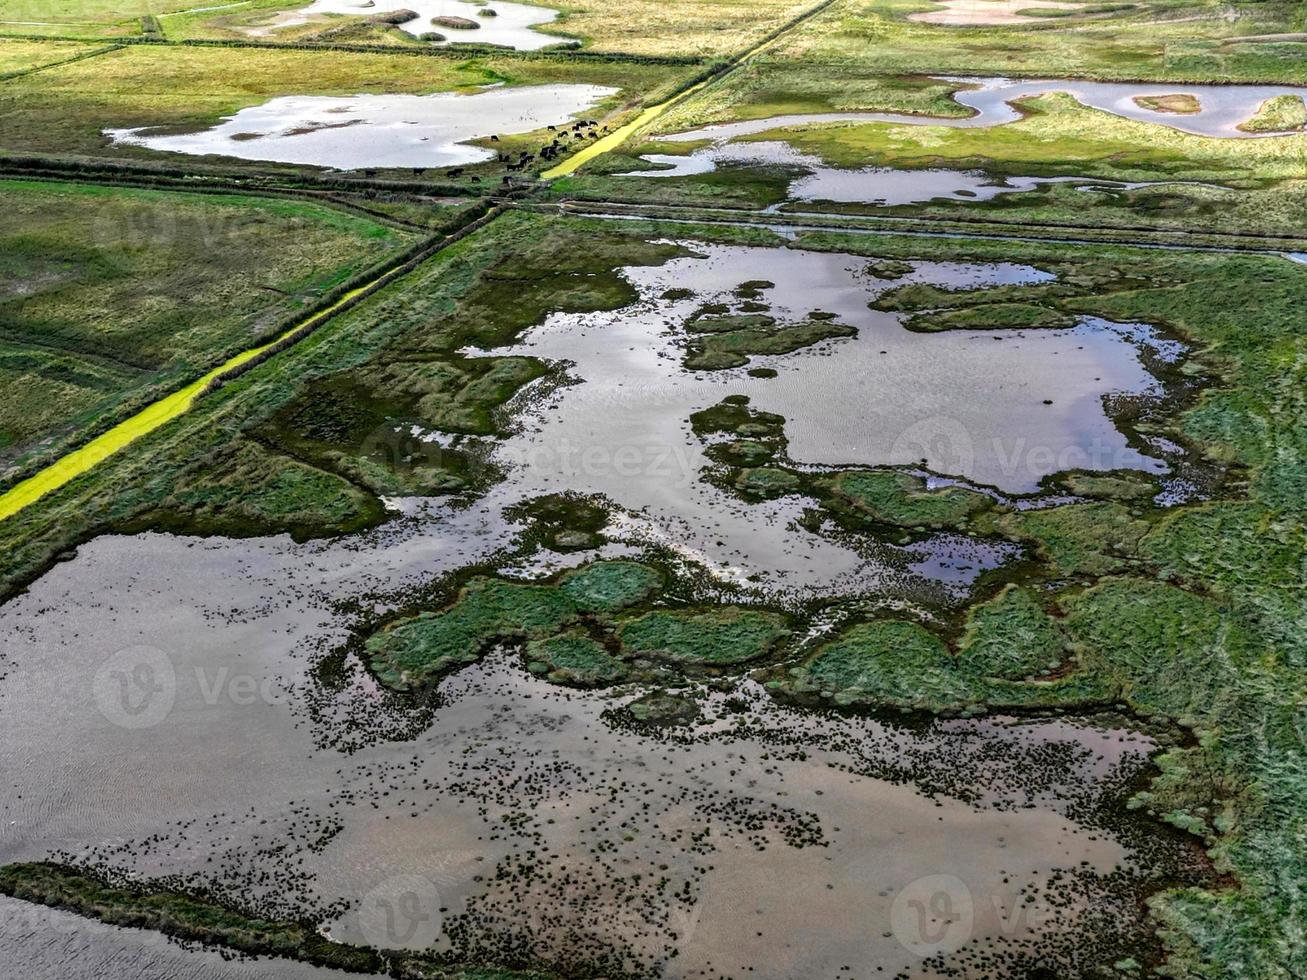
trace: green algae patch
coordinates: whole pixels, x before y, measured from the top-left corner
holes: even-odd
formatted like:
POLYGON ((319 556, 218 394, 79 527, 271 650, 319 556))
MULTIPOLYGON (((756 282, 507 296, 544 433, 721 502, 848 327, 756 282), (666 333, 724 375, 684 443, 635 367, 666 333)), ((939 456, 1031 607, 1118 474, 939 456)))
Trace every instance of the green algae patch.
POLYGON ((569 552, 596 548, 601 542, 600 533, 609 521, 608 507, 602 499, 575 493, 557 493, 540 496, 519 504, 510 505, 505 511, 506 518, 513 521, 527 523, 530 527, 528 534, 540 540, 554 551, 569 552))
POLYGON ((1121 501, 1137 501, 1149 498, 1157 493, 1156 479, 1139 471, 1122 470, 1113 472, 1072 471, 1061 476, 1055 481, 1069 492, 1078 496, 1121 501))
POLYGON ((1151 526, 1148 522, 1135 517, 1128 508, 1116 501, 1068 505, 1040 510, 1016 511, 1000 516, 995 523, 1005 535, 1032 546, 1040 557, 1049 563, 1055 574, 1063 576, 1103 576, 1126 570, 1136 561, 1139 543, 1151 526))
MULTIPOLYGON (((704 452, 713 461, 731 468, 757 468, 785 454, 787 442, 784 432, 785 419, 781 415, 754 410, 748 406, 749 399, 745 396, 729 396, 719 404, 692 414, 690 418, 692 429, 700 438, 711 440, 704 452)), ((754 488, 743 474, 737 474, 737 489, 765 494, 769 491, 766 475, 760 478, 754 488)), ((790 481, 777 476, 777 486, 790 481)))
POLYGON ((470 582, 451 606, 440 612, 426 612, 393 623, 367 640, 364 646, 372 668, 383 682, 404 691, 430 682, 449 671, 476 661, 493 643, 551 634, 580 617, 576 604, 557 586, 515 583, 481 577, 470 582))
POLYGON ((719 404, 692 414, 691 423, 695 433, 701 435, 720 433, 758 437, 783 438, 784 418, 778 414, 759 411, 748 407, 749 400, 747 396, 729 396, 719 404))
POLYGON ((625 707, 624 712, 630 720, 642 725, 665 727, 688 725, 696 721, 700 715, 700 709, 696 702, 688 698, 656 690, 633 701, 625 707))
POLYGON ((904 527, 946 528, 959 526, 972 516, 993 506, 989 497, 975 491, 953 486, 929 490, 924 479, 896 470, 849 470, 816 482, 819 490, 829 494, 831 509, 842 510, 881 523, 904 527))
POLYGON ((663 578, 660 572, 648 566, 629 561, 607 561, 592 564, 567 574, 562 580, 560 589, 580 610, 588 612, 613 612, 645 602, 663 587, 663 578))
POLYGON ((564 574, 556 584, 521 583, 486 577, 470 580, 450 606, 439 612, 428 611, 394 622, 366 640, 365 649, 374 671, 383 682, 402 691, 431 682, 452 670, 478 660, 494 643, 548 637, 589 613, 618 611, 646 600, 662 587, 662 576, 657 570, 630 561, 598 562, 564 574))
POLYGON ((787 354, 829 339, 856 336, 856 328, 828 321, 814 321, 795 325, 758 325, 718 332, 694 335, 688 344, 683 366, 690 370, 719 370, 744 366, 749 363, 751 356, 787 354))
POLYGON ((1132 99, 1138 106, 1160 112, 1175 114, 1192 114, 1201 111, 1201 105, 1195 96, 1187 94, 1166 94, 1154 96, 1136 96, 1132 99))
POLYGON ((775 650, 791 636, 790 618, 780 613, 724 605, 703 612, 690 609, 661 609, 652 611, 626 624, 620 631, 621 642, 628 655, 650 657, 687 666, 723 667, 740 665, 762 658, 775 650))
POLYGON ((878 620, 854 625, 834 639, 820 646, 804 665, 792 669, 789 689, 794 693, 816 693, 839 704, 902 704, 926 707, 955 704, 974 694, 956 672, 953 656, 939 638, 918 624, 907 620, 878 620))
POLYGON ((870 262, 864 269, 867 274, 877 279, 889 281, 900 279, 915 270, 913 264, 905 261, 889 259, 883 259, 870 262))
POLYGON ((526 653, 529 669, 534 673, 545 674, 551 682, 584 687, 607 686, 624 680, 628 675, 627 665, 610 654, 603 644, 581 631, 572 630, 541 640, 533 640, 528 646, 526 653))
POLYGON ((728 667, 754 661, 777 650, 792 635, 791 620, 787 614, 732 606, 661 608, 634 615, 661 595, 667 581, 659 569, 629 560, 598 561, 564 573, 551 582, 518 582, 485 575, 470 579, 448 606, 399 618, 371 634, 363 643, 366 658, 379 680, 397 690, 408 691, 428 686, 450 672, 477 661, 497 643, 523 643, 526 666, 553 682, 592 687, 632 678, 631 661, 644 658, 673 667, 728 667))
POLYGON ((756 280, 745 283, 735 289, 735 304, 717 303, 701 306, 684 325, 686 336, 684 366, 690 370, 716 370, 746 366, 753 356, 789 353, 831 338, 854 336, 857 329, 837 322, 828 314, 818 310, 805 322, 780 323, 763 300, 764 291, 775 285, 765 280, 756 280))
POLYGON ((1040 673, 1050 673, 1058 668, 1066 650, 1067 642, 1061 628, 1029 589, 1008 585, 994 598, 972 608, 967 618, 965 630, 959 645, 959 667, 969 675, 1020 681, 1040 673))
POLYGON ((981 607, 969 623, 962 650, 956 655, 942 638, 918 623, 903 619, 879 619, 856 623, 817 648, 803 663, 772 675, 767 687, 774 692, 801 700, 816 699, 842 706, 969 714, 995 710, 1096 710, 1111 704, 1120 694, 1120 684, 1114 677, 1077 670, 1063 676, 1025 677, 1033 673, 1053 673, 1062 640, 1050 634, 1038 608, 1010 595, 1001 595, 990 608, 981 607), (1007 644, 1029 639, 1029 646, 1013 651, 1007 644))
POLYGON ((1187 720, 1227 701, 1241 687, 1239 676, 1271 653, 1242 619, 1222 603, 1164 583, 1138 578, 1111 579, 1065 600, 1066 628, 1086 661, 1122 679, 1126 697, 1137 708, 1187 720))
POLYGON ((497 415, 505 402, 526 385, 548 373, 544 364, 531 358, 509 357, 461 358, 429 357, 383 362, 313 381, 301 397, 277 413, 259 432, 262 438, 288 453, 339 474, 379 495, 431 495, 454 492, 481 485, 496 474, 475 439, 457 438, 503 434, 497 415), (439 442, 422 436, 430 429, 456 437, 439 442))
POLYGON ((977 306, 917 313, 909 317, 903 324, 904 328, 916 332, 939 332, 951 330, 1036 329, 1066 328, 1075 325, 1075 317, 1057 310, 1030 303, 990 303, 977 306))
POLYGON ((339 476, 272 451, 251 440, 239 440, 217 451, 202 471, 188 470, 171 483, 170 493, 149 510, 119 528, 126 533, 149 527, 189 534, 218 534, 237 537, 288 532, 297 540, 356 531, 380 522, 385 513, 377 499, 339 476))

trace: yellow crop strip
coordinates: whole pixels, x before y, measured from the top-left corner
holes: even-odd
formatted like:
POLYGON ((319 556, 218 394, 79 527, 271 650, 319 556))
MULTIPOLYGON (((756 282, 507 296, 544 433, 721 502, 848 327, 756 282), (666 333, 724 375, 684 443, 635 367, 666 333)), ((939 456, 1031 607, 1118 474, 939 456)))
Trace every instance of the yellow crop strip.
POLYGON ((630 136, 647 125, 683 99, 707 85, 711 79, 700 82, 662 102, 644 110, 635 119, 591 144, 541 175, 543 179, 549 180, 569 175, 586 163, 618 147, 630 136))
MULTIPOLYGON (((540 174, 542 179, 549 180, 569 175, 590 161, 617 148, 631 136, 677 104, 721 77, 725 72, 707 78, 657 104, 642 111, 635 119, 574 154, 554 167, 540 174)), ((791 28, 829 6, 833 0, 823 0, 775 35, 742 54, 729 65, 728 71, 738 67, 746 61, 777 44, 791 28)))
POLYGON ((394 274, 390 271, 372 282, 351 290, 329 307, 295 324, 276 337, 258 346, 239 353, 190 384, 153 403, 94 439, 19 483, 0 496, 0 520, 6 519, 47 494, 63 486, 136 440, 188 411, 211 382, 247 362, 294 333, 323 320, 365 291, 394 274))

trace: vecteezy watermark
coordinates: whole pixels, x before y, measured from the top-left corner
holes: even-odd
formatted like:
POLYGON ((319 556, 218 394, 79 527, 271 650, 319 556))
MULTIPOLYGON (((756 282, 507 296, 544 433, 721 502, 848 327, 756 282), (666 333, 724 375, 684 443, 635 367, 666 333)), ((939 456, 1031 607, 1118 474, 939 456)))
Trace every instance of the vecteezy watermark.
POLYGON ((110 723, 126 729, 142 729, 155 726, 167 717, 175 703, 177 687, 176 673, 172 660, 164 651, 148 646, 134 646, 120 650, 108 658, 95 673, 92 686, 93 696, 98 709, 110 723))
POLYGON ((920 465, 935 473, 949 476, 977 478, 982 482, 1004 485, 1011 481, 1032 484, 1051 474, 1075 470, 1107 471, 1145 467, 1149 457, 1125 440, 1096 435, 1084 442, 1074 440, 1070 435, 1064 444, 1050 444, 1020 436, 974 436, 963 422, 948 416, 929 416, 912 423, 895 438, 890 448, 889 461, 896 465, 920 465))
POLYGON ((101 665, 92 679, 93 700, 103 717, 115 726, 135 730, 150 728, 163 722, 175 709, 179 695, 184 695, 188 702, 213 707, 223 702, 239 707, 261 704, 268 705, 283 703, 288 699, 288 691, 274 678, 236 670, 229 664, 196 664, 188 670, 177 667, 172 656, 160 649, 147 646, 132 646, 116 652, 101 665), (192 702, 191 694, 198 694, 199 702, 192 702), (194 687, 188 682, 193 671, 194 687))
POLYGON ((972 472, 975 460, 974 444, 969 431, 960 421, 946 416, 932 416, 918 421, 903 431, 892 444, 890 458, 895 461, 914 462, 926 461, 927 465, 936 472, 960 475, 972 472))
POLYGON ((894 897, 890 912, 891 931, 900 944, 917 956, 926 957, 954 952, 972 938, 975 920, 975 907, 971 890, 965 881, 954 875, 938 874, 919 878, 909 883, 894 897))
MULTIPOLYGON (((103 246, 127 245, 136 247, 149 246, 161 249, 182 246, 207 251, 224 244, 253 240, 265 225, 252 221, 249 213, 208 208, 181 215, 176 210, 154 207, 101 211, 91 221, 87 229, 87 240, 103 246)), ((290 227, 282 230, 292 237, 295 229, 303 224, 295 220, 290 227)))
POLYGON ((417 950, 430 948, 440 938, 443 920, 439 890, 431 880, 419 875, 396 875, 383 880, 363 896, 356 913, 359 931, 367 944, 375 948, 417 950))

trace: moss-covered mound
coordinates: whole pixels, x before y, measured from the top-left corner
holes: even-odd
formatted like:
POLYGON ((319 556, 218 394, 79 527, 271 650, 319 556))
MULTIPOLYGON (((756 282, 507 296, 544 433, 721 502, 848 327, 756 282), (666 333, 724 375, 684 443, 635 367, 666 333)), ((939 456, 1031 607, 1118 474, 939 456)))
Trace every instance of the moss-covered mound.
POLYGON ((1302 131, 1307 124, 1307 105, 1301 95, 1283 95, 1271 98, 1263 102, 1254 116, 1238 126, 1241 130, 1254 133, 1273 133, 1302 131))
POLYGON ((660 609, 652 611, 626 624, 620 631, 621 642, 629 654, 658 658, 685 665, 704 666, 733 666, 760 659, 776 648, 792 634, 788 617, 779 613, 722 605, 706 611, 660 609))
POLYGON ((370 635, 364 642, 365 655, 378 678, 397 691, 426 687, 451 671, 476 661, 497 643, 525 642, 524 657, 530 670, 554 682, 590 687, 654 677, 671 670, 674 677, 687 670, 733 667, 758 660, 776 652, 791 635, 791 618, 784 613, 730 606, 648 607, 663 598, 664 574, 647 564, 615 560, 591 563, 542 583, 524 583, 486 576, 471 579, 448 606, 399 618, 370 635), (657 662, 653 668, 638 667, 633 661, 657 662))
POLYGON ((963 524, 970 517, 991 507, 993 501, 982 493, 951 485, 929 491, 925 480, 914 475, 893 470, 847 470, 816 482, 816 489, 829 495, 828 506, 881 523, 905 527, 946 528, 963 524))

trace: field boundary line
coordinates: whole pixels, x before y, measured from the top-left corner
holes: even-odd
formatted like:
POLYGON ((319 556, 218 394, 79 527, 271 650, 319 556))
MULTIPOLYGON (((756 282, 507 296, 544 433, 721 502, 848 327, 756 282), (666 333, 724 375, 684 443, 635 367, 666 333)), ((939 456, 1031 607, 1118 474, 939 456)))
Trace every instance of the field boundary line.
POLYGON ((968 228, 927 230, 899 225, 919 224, 918 219, 905 217, 871 217, 861 225, 816 224, 787 220, 785 215, 757 211, 686 209, 687 213, 666 213, 670 208, 658 206, 664 213, 603 203, 566 202, 558 204, 513 204, 515 208, 540 211, 552 209, 572 216, 602 220, 642 220, 769 229, 784 233, 813 233, 893 236, 1079 246, 1136 248, 1153 250, 1278 257, 1307 253, 1307 242, 1297 243, 1290 239, 1284 247, 1188 242, 1164 242, 1125 238, 1070 237, 1066 235, 1040 235, 1033 233, 1034 226, 1026 226, 1009 234, 968 228), (872 225, 870 221, 887 222, 882 226, 872 225))
POLYGON ((9 72, 0 74, 0 82, 7 81, 28 76, 40 72, 85 60, 126 48, 122 43, 114 43, 89 51, 84 51, 70 57, 9 72))
POLYGON ((610 152, 664 113, 689 97, 721 79, 756 55, 772 45, 789 32, 834 5, 840 0, 821 0, 817 4, 780 25, 762 38, 731 56, 705 77, 689 84, 660 103, 646 108, 631 121, 567 158, 554 167, 540 174, 541 180, 550 180, 569 175, 590 161, 610 152))

